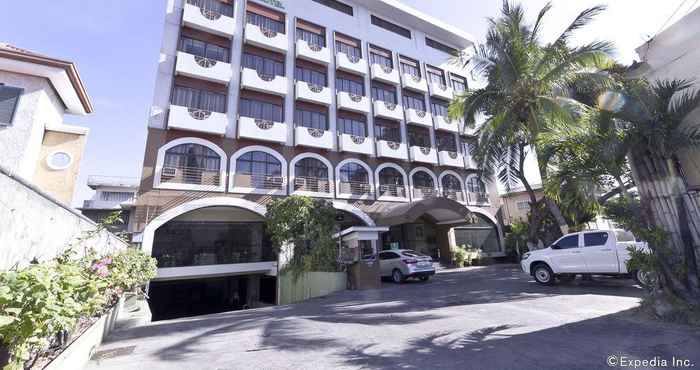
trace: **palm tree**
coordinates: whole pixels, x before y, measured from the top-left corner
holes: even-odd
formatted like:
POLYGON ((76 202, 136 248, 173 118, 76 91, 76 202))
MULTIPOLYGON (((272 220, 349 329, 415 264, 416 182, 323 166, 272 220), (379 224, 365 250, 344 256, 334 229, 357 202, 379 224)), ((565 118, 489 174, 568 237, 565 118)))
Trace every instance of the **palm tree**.
MULTIPOLYGON (((576 125, 576 118, 573 112, 581 105, 568 95, 577 80, 584 79, 592 81, 601 80, 601 75, 597 73, 603 63, 607 63, 613 46, 607 42, 595 42, 575 47, 569 45, 570 38, 574 32, 584 27, 606 8, 599 6, 582 11, 556 40, 544 45, 540 40, 540 29, 547 14, 551 8, 551 3, 541 9, 534 24, 525 23, 523 7, 504 0, 501 15, 498 19, 489 19, 490 27, 484 44, 477 48, 476 54, 468 63, 473 64, 473 70, 485 77, 486 87, 469 91, 455 100, 450 108, 450 115, 454 118, 464 118, 466 124, 474 128, 476 116, 483 114, 488 118, 478 131, 479 141, 472 150, 474 159, 488 176, 495 174, 506 185, 521 183, 529 195, 531 206, 529 224, 528 247, 532 249, 538 242, 537 234, 548 207, 566 233, 566 223, 553 202, 545 196, 542 200, 538 200, 534 189, 527 179, 524 169, 526 155, 531 151, 537 152, 537 137, 551 125, 576 125)), ((547 175, 547 163, 539 160, 539 170, 544 179, 547 175)))

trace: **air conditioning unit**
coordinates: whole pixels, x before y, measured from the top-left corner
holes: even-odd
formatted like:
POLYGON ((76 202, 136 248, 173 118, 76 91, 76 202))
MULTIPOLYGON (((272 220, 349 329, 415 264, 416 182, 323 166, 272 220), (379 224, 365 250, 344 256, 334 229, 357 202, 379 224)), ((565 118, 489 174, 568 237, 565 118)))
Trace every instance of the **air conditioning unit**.
POLYGON ((162 176, 172 177, 176 176, 177 172, 177 168, 169 167, 164 167, 162 170, 162 176))

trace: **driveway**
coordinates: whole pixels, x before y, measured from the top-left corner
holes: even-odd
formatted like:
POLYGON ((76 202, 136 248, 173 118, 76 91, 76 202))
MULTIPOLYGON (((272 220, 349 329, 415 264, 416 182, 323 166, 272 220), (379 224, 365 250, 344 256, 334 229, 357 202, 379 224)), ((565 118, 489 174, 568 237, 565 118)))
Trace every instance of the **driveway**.
POLYGON ((141 369, 148 370, 171 369, 343 369, 378 368, 405 369, 610 369, 607 361, 643 360, 688 360, 700 368, 700 330, 647 321, 636 311, 642 291, 627 279, 599 278, 594 281, 578 281, 566 286, 543 287, 536 284, 513 264, 442 271, 427 283, 413 282, 402 285, 385 283, 381 289, 366 291, 348 291, 294 305, 212 315, 154 323, 148 326, 116 332, 99 350, 105 358, 91 361, 89 368, 104 370, 141 369))

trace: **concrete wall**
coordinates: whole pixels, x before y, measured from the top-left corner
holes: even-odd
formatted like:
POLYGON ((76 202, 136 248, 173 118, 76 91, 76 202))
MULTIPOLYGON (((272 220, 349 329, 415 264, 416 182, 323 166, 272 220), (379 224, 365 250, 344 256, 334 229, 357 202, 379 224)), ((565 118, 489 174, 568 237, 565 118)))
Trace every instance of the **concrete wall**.
MULTIPOLYGON (((530 200, 529 195, 524 192, 519 192, 517 193, 513 193, 502 196, 501 200, 502 204, 501 207, 504 224, 509 225, 515 222, 522 221, 526 221, 528 217, 529 209, 518 209, 518 203, 523 202, 529 202, 530 200)), ((536 191, 536 195, 538 200, 542 198, 544 194, 540 191, 536 191)))
POLYGON ((104 231, 78 244, 77 239, 96 228, 96 224, 35 187, 16 177, 12 177, 7 170, 0 167, 0 225, 0 270, 8 269, 16 265, 24 266, 34 259, 42 261, 51 259, 72 245, 79 253, 91 247, 105 253, 126 248, 128 245, 109 232, 104 231))
POLYGON ((13 87, 23 88, 24 92, 20 98, 12 126, 0 126, 0 164, 11 171, 18 174, 26 179, 31 180, 35 172, 43 137, 45 126, 61 124, 65 110, 64 106, 56 94, 48 80, 44 78, 8 72, 0 70, 0 83, 13 87))
POLYGON ((316 297, 324 296, 332 293, 346 289, 347 275, 343 272, 334 273, 332 272, 308 272, 303 275, 296 281, 292 278, 291 274, 283 274, 278 277, 279 295, 279 304, 283 305, 301 301, 316 297))
POLYGON ((43 140, 33 181, 37 186, 65 204, 71 204, 76 183, 80 168, 80 164, 86 143, 86 135, 63 132, 47 131, 44 134, 43 140), (52 154, 56 152, 62 152, 68 154, 71 158, 71 162, 69 167, 64 169, 54 169, 50 168, 47 162, 52 154))

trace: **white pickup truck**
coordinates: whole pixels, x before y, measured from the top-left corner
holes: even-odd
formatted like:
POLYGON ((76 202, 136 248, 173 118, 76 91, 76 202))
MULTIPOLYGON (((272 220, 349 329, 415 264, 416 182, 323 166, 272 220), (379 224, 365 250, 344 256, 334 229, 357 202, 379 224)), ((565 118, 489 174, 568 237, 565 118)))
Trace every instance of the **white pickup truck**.
POLYGON ((587 231, 565 235, 547 248, 525 253, 521 261, 523 271, 533 276, 538 283, 546 285, 553 285, 557 279, 564 282, 570 282, 579 274, 612 275, 628 275, 634 278, 641 284, 646 285, 649 277, 643 271, 628 271, 627 262, 630 258, 629 247, 635 247, 639 249, 648 250, 645 243, 637 242, 633 234, 624 230, 598 230, 596 231, 587 231))

